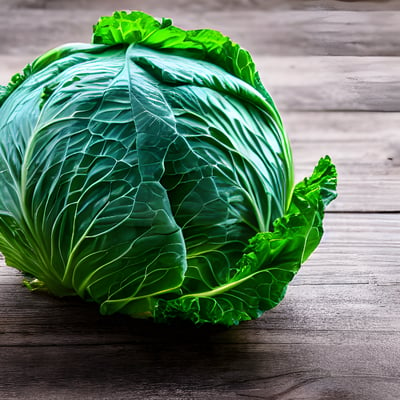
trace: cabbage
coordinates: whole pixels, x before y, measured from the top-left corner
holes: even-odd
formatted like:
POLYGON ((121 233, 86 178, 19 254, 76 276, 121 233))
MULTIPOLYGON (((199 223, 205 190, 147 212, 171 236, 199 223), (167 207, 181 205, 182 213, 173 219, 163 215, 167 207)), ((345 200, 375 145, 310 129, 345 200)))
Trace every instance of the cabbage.
POLYGON ((221 33, 211 30, 185 31, 173 26, 170 19, 157 20, 141 12, 115 12, 113 16, 101 18, 94 28, 92 44, 68 44, 50 51, 37 59, 0 90, 0 248, 8 264, 27 274, 26 284, 32 289, 44 288, 56 296, 77 296, 99 303, 101 314, 123 313, 139 318, 153 318, 156 322, 184 319, 197 323, 220 323, 228 326, 257 317, 280 302, 290 281, 321 240, 324 208, 336 195, 336 171, 328 156, 321 159, 310 177, 294 187, 291 149, 276 107, 261 83, 250 54, 221 33))

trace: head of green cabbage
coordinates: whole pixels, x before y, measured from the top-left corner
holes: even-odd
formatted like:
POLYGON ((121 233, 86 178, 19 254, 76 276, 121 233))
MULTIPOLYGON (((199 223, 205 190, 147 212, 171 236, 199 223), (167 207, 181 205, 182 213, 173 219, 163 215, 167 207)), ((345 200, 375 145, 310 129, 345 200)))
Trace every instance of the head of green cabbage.
POLYGON ((56 296, 76 295, 99 303, 102 314, 125 313, 138 318, 151 318, 159 322, 178 318, 200 323, 234 324, 257 317, 280 302, 290 281, 321 239, 324 208, 336 195, 336 171, 328 156, 320 160, 311 177, 294 186, 292 157, 289 143, 276 107, 261 83, 250 54, 221 33, 211 30, 185 31, 173 26, 170 19, 159 20, 139 11, 129 13, 116 11, 112 17, 102 17, 94 28, 92 44, 69 44, 49 51, 13 77, 8 86, 0 87, 0 251, 5 255, 7 263, 30 276, 26 284, 32 289, 44 287, 56 296))

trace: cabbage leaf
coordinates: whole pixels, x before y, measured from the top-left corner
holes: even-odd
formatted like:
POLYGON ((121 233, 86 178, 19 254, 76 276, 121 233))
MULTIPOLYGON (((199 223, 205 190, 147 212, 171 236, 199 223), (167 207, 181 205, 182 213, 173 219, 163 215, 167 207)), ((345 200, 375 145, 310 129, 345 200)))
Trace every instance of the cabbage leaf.
POLYGON ((102 17, 94 28, 92 44, 68 44, 49 51, 12 78, 7 87, 0 87, 0 248, 8 264, 34 277, 26 283, 31 289, 44 288, 56 296, 77 296, 99 303, 102 314, 122 313, 163 322, 178 318, 200 323, 220 323, 228 326, 257 317, 280 302, 298 269, 320 242, 324 209, 336 195, 336 170, 328 157, 322 158, 310 177, 294 187, 291 148, 276 106, 261 83, 250 54, 221 33, 210 30, 185 31, 173 26, 170 19, 159 20, 137 11, 132 13, 116 12, 112 17, 102 17))

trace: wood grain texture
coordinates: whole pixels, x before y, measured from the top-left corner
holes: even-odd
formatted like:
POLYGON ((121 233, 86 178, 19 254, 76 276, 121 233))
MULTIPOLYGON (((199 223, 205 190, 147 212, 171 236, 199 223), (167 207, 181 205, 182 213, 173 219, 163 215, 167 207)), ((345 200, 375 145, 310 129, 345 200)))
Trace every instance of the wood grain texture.
POLYGON ((320 157, 329 154, 337 167, 339 178, 338 186, 339 198, 329 207, 330 211, 389 212, 400 212, 400 202, 394 199, 399 199, 400 189, 400 113, 367 112, 282 112, 283 120, 292 145, 296 171, 296 182, 309 175, 320 157))
POLYGON ((263 56, 254 58, 264 85, 269 90, 280 110, 285 111, 293 111, 297 110, 308 111, 375 111, 396 112, 400 111, 400 57, 338 57, 334 56, 282 57, 263 56))
MULTIPOLYGON (((137 321, 121 315, 101 316, 96 305, 73 298, 58 299, 42 293, 30 293, 21 283, 23 275, 6 266, 0 254, 0 399, 70 400, 75 399, 230 399, 253 398, 276 400, 396 400, 400 399, 400 122, 400 1, 220 0, 216 1, 152 0, 118 0, 119 8, 141 8, 156 15, 172 15, 177 24, 186 28, 212 27, 230 35, 253 53, 263 81, 280 109, 293 149, 297 181, 310 174, 319 157, 329 153, 337 166, 339 175, 339 197, 330 207, 325 219, 325 234, 320 246, 300 270, 281 304, 258 319, 230 329, 211 327, 194 328, 183 324, 156 326, 149 321, 137 321)), ((0 0, 0 84, 5 84, 11 75, 49 48, 68 41, 88 41, 93 23, 99 15, 111 13, 116 3, 105 0, 0 0)))
POLYGON ((369 373, 363 354, 369 353, 372 359, 379 356, 395 362, 395 356, 386 342, 375 345, 346 343, 345 337, 339 351, 330 354, 330 358, 326 359, 327 344, 298 345, 230 344, 193 343, 187 344, 164 344, 143 346, 133 344, 121 345, 31 347, 28 352, 15 347, 2 352, 2 360, 9 365, 7 378, 1 384, 7 388, 8 399, 31 397, 37 399, 71 399, 75 398, 96 399, 212 399, 218 398, 231 399, 251 397, 265 399, 353 399, 374 400, 379 399, 398 400, 399 377, 386 370, 382 364, 375 365, 383 372, 369 373), (38 365, 44 366, 38 370, 38 365))

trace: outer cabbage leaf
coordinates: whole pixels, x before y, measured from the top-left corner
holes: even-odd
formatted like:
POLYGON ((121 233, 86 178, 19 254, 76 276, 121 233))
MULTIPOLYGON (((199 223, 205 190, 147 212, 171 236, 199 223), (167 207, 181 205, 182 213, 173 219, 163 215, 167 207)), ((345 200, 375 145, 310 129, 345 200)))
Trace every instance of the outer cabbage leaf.
MULTIPOLYGON (((319 244, 323 233, 322 222, 325 208, 336 196, 336 170, 329 158, 325 156, 316 167, 311 177, 296 185, 290 207, 284 216, 275 220, 273 231, 257 233, 250 241, 238 263, 238 271, 224 283, 218 286, 209 286, 208 290, 201 292, 193 292, 189 284, 184 285, 185 289, 181 297, 169 300, 160 300, 156 306, 155 317, 158 321, 167 321, 175 318, 188 319, 196 323, 220 323, 230 326, 245 320, 257 318, 265 311, 274 307, 281 301, 285 294, 287 286, 298 271, 301 265, 319 244)), ((207 274, 203 272, 201 276, 204 281, 208 281, 207 274)))

